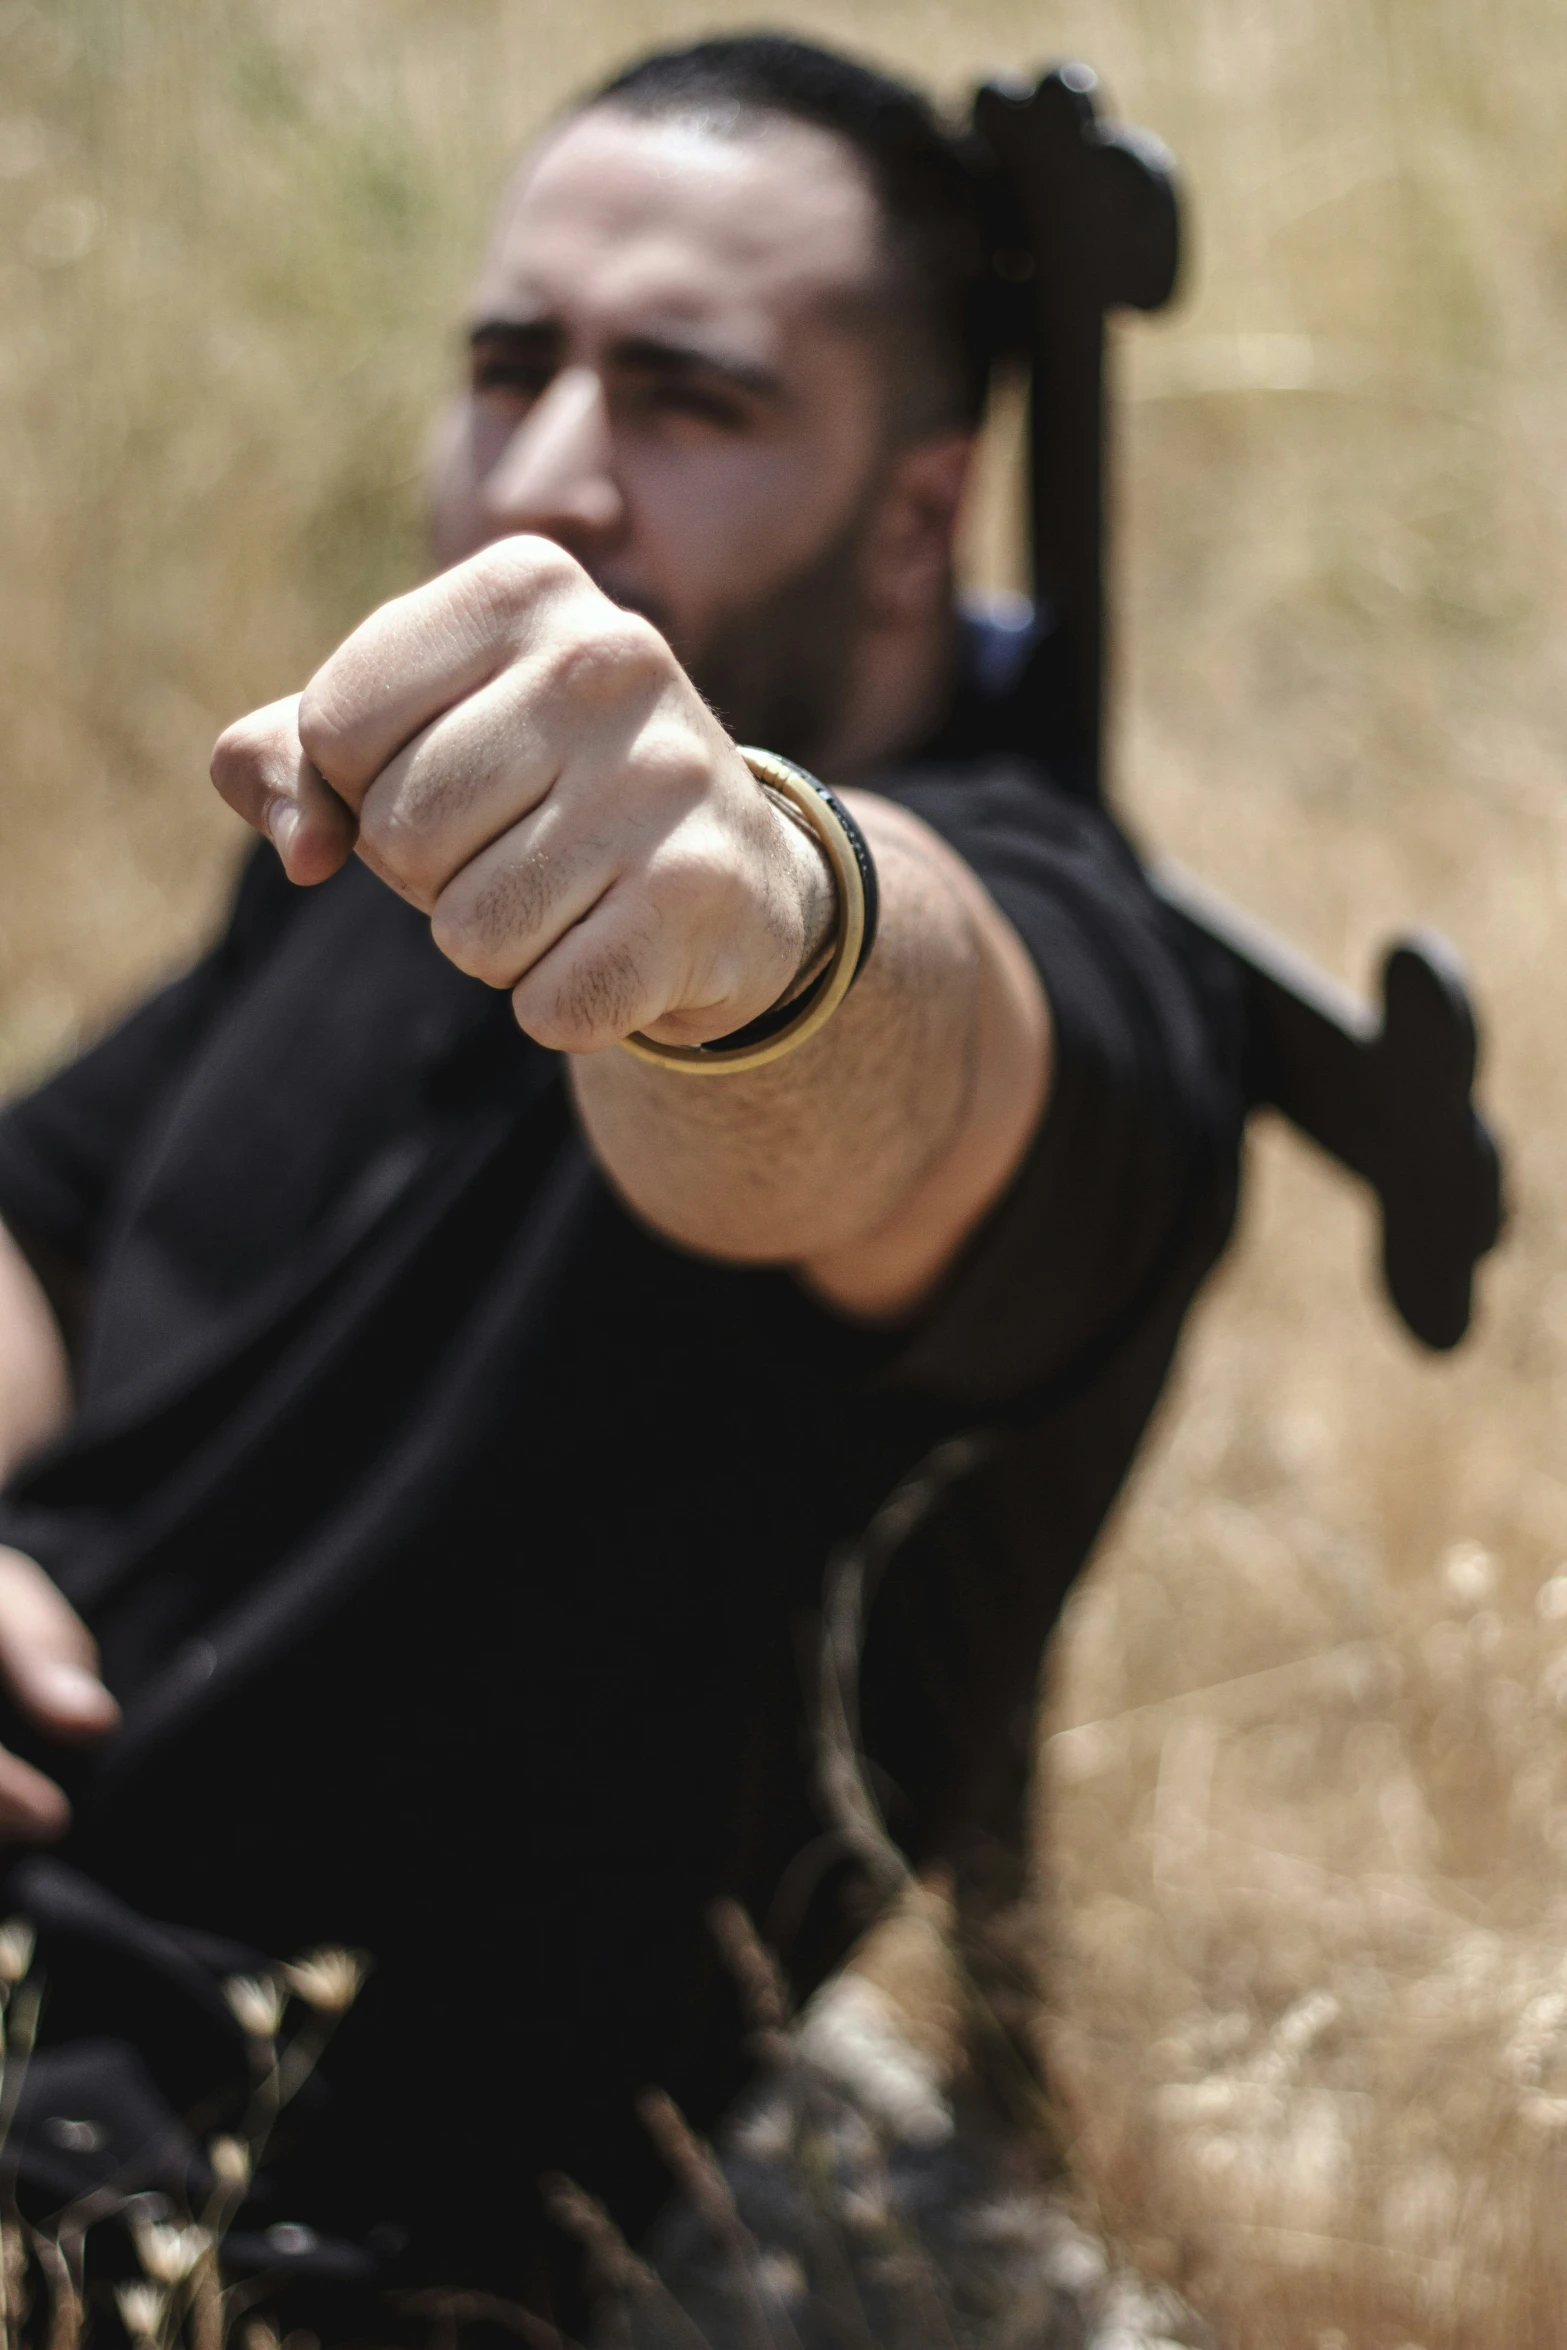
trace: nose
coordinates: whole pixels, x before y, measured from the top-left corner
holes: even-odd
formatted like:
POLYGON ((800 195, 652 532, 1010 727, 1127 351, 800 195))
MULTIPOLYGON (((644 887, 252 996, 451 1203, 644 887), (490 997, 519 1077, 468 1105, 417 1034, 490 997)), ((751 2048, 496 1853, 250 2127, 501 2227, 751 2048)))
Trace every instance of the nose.
POLYGON ((561 371, 516 430, 485 482, 482 495, 487 517, 498 535, 528 530, 552 538, 572 552, 586 555, 614 537, 625 521, 625 504, 615 476, 609 416, 602 381, 592 368, 574 365, 561 371))

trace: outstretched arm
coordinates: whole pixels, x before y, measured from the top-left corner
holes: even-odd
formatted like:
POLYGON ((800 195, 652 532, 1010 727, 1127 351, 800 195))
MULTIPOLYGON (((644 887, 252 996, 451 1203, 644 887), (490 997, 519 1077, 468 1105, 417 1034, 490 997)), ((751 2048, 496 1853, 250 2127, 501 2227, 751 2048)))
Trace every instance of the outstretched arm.
POLYGON ((826 1029, 792 1055, 752 1073, 701 1081, 678 1078, 617 1051, 575 1060, 572 1077, 581 1115, 601 1163, 641 1214, 672 1239, 716 1255, 794 1263, 822 1297, 848 1311, 876 1317, 916 1304, 1013 1173, 1042 1111, 1049 1027, 1034 968, 1009 926, 960 858, 918 818, 869 793, 844 794, 874 850, 884 907, 877 945, 856 988, 826 1029))
POLYGON ((1003 916, 957 855, 920 820, 866 792, 850 796, 879 864, 881 933, 859 985, 825 1028, 793 1054, 752 1072, 691 1077, 615 1049, 634 1030, 674 1044, 704 1043, 740 1028, 781 999, 818 956, 834 920, 831 880, 819 847, 766 796, 656 630, 608 601, 569 556, 542 539, 505 540, 372 616, 321 670, 298 703, 278 703, 229 729, 215 752, 214 779, 226 799, 273 840, 296 881, 321 881, 353 851, 430 918, 436 943, 462 969, 511 993, 519 1024, 542 1043, 570 1054, 578 1110, 601 1165, 636 1213, 677 1243, 727 1259, 790 1264, 830 1302, 851 1313, 891 1316, 918 1303, 1016 1170, 1048 1095, 1050 1021, 1034 968, 1003 916))

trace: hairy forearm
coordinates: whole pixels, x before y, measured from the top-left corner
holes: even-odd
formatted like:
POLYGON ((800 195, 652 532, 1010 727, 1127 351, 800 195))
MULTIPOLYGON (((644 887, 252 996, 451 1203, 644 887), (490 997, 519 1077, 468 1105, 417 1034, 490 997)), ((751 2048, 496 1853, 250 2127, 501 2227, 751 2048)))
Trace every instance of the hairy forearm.
POLYGON ((42 1288, 13 1237, 0 1224, 0 1483, 7 1479, 23 1461, 63 1429, 71 1407, 71 1381, 65 1348, 55 1317, 42 1288))
POLYGON ((826 1029, 792 1055, 749 1074, 695 1077, 651 1067, 617 1050, 575 1058, 571 1068, 580 1117, 600 1163, 633 1209, 670 1240, 727 1260, 795 1265, 831 1302, 868 1315, 898 1312, 926 1290, 1011 1175, 1041 1112, 1048 1083, 1048 1019, 1031 966, 995 908, 954 854, 916 818, 871 794, 849 795, 875 851, 883 895, 879 941, 858 985, 826 1029))

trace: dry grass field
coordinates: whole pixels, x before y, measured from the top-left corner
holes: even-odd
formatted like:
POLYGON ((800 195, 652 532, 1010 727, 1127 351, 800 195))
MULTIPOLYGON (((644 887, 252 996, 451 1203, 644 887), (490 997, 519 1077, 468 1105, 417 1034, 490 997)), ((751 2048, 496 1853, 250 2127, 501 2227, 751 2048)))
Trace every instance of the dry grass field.
MULTIPOLYGON (((1104 2209, 1248 2350, 1544 2350, 1567 2339, 1567 1383, 1563 905, 1567 889, 1567 15, 1536 0, 857 0, 786 13, 960 92, 979 68, 1085 53, 1122 107, 1177 146, 1198 202, 1192 289, 1178 318, 1124 335, 1119 788, 1141 832, 1359 984, 1399 926, 1434 921, 1467 956, 1487 1015, 1485 1094, 1511 1145, 1512 1228, 1459 1357, 1420 1359, 1377 1300, 1365 1203, 1287 1135, 1255 1134, 1242 1239, 1204 1308, 1139 1480, 1058 1646, 1046 1732, 1052 2046, 1104 2209)), ((294 685, 364 608, 417 573, 419 439, 453 357, 452 317, 506 153, 569 90, 638 42, 785 11, 658 0, 0 0, 0 1076, 12 1086, 52 1061, 209 930, 239 844, 203 781, 209 740, 228 715, 294 685)), ((1014 555, 994 486, 975 519, 976 567, 1003 576, 1014 555)))

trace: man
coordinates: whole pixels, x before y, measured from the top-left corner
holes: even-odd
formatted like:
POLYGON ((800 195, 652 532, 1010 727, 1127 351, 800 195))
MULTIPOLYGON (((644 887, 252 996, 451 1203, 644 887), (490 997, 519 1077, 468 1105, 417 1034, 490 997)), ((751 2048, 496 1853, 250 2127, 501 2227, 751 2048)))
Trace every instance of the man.
MULTIPOLYGON (((533 2292, 547 2252, 532 2181, 565 2167, 638 2220, 658 2193, 630 2103, 654 2079, 708 2119, 739 2078, 735 2020, 706 1944, 711 1897, 741 1895, 808 1980, 843 1941, 845 1883, 809 1783, 806 1672, 825 1562, 936 1442, 974 1426, 1012 1432, 891 1574, 867 1659, 867 1747, 908 1848, 975 1861, 976 1831, 1008 1832, 1040 1639, 1124 1472, 1193 1290, 1229 1229, 1239 1114, 1235 1008, 1156 906, 1111 825, 1072 795, 1070 729, 1051 713, 1052 644, 958 620, 951 551, 983 390, 987 257, 975 182, 913 93, 827 53, 775 39, 712 42, 635 67, 539 142, 504 199, 472 312, 472 376, 439 437, 434 580, 371 617, 293 701, 230 728, 213 766, 223 794, 266 835, 215 954, 0 1126, 0 1205, 11 1228, 0 1361, 9 1454, 0 1661, 35 1759, 0 1759, 0 1822, 14 1839, 61 1837, 70 1860, 142 1913, 282 1952, 328 1936, 367 1945, 379 1966, 330 2063, 333 2102, 254 2207, 377 2248, 389 2275, 533 2292), (857 824, 875 869, 880 927, 853 985, 824 1020, 865 885, 841 860, 857 824), (805 785, 766 790, 738 743, 793 759, 842 792, 847 825, 805 785), (78 1298, 73 1401, 59 1319, 78 1298)), ((89 1967, 62 2011, 73 2029, 103 2028, 89 1967)))

